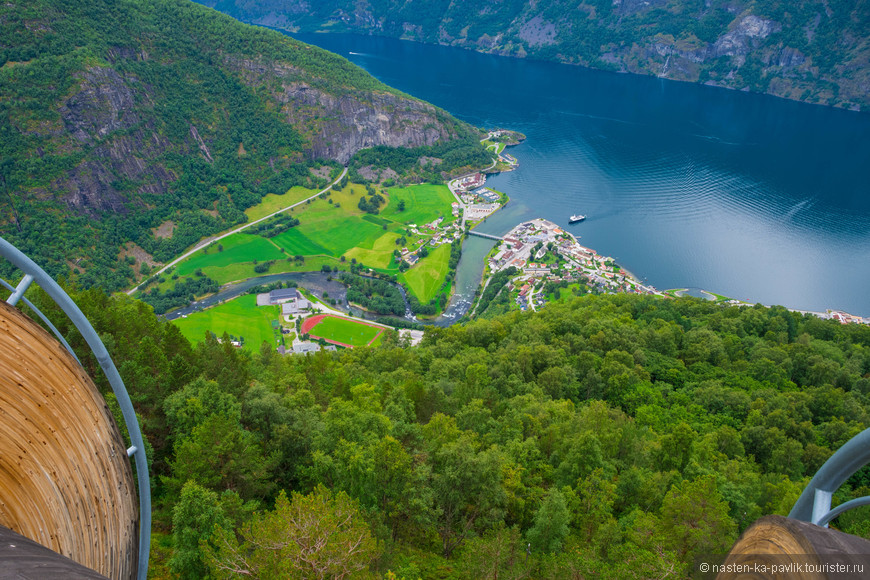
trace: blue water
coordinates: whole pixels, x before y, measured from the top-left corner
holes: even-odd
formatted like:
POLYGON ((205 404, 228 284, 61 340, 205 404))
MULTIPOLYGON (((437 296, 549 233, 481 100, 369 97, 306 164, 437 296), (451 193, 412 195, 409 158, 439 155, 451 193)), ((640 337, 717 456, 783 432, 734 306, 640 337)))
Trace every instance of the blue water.
POLYGON ((432 103, 479 127, 506 127, 527 134, 528 140, 509 151, 520 161, 520 170, 491 177, 487 184, 512 196, 510 206, 484 223, 480 230, 501 235, 524 218, 543 217, 566 226, 583 244, 616 258, 623 266, 660 289, 695 287, 751 301, 811 310, 840 309, 870 317, 870 114, 806 105, 777 98, 639 76, 617 74, 562 65, 491 56, 458 49, 356 35, 299 34, 293 36, 345 56, 387 84, 432 103), (587 221, 568 226, 567 217, 575 212, 589 215, 587 221))

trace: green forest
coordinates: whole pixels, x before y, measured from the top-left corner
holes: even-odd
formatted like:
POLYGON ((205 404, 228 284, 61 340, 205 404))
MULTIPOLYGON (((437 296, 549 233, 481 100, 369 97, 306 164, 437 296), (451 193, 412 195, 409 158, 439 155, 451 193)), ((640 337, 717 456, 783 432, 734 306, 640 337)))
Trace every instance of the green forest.
MULTIPOLYGON (((257 353, 239 350, 208 336, 193 348, 173 324, 155 317, 149 304, 91 289, 71 293, 105 341, 135 403, 148 444, 155 503, 151 572, 155 578, 305 577, 440 578, 686 577, 695 555, 726 553, 741 531, 762 515, 787 513, 813 473, 839 447, 870 424, 870 327, 826 321, 780 308, 723 306, 692 298, 670 299, 627 295, 585 296, 532 313, 513 313, 448 328, 427 328, 422 344, 413 348, 390 333, 380 346, 304 356, 280 356, 267 344, 257 353)), ((870 519, 865 508, 839 516, 835 527, 870 538, 870 519)), ((835 504, 870 492, 870 472, 865 467, 835 494, 835 504)), ((60 325, 105 393, 107 385, 76 331, 60 325)), ((30 297, 58 323, 63 317, 35 291, 30 297)))

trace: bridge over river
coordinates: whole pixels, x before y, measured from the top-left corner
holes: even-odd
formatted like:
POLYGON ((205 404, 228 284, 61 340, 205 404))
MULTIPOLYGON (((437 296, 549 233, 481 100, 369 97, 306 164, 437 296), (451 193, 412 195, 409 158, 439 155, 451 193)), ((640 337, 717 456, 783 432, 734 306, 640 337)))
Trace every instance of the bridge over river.
POLYGON ((499 241, 501 241, 504 239, 502 237, 484 233, 475 231, 470 229, 466 234, 499 241))

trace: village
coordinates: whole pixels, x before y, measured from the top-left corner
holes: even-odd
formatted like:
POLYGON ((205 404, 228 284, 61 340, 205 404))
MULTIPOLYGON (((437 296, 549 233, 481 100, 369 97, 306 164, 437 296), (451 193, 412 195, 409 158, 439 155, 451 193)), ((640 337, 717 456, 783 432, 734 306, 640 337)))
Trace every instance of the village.
POLYGON ((613 260, 579 244, 575 237, 553 222, 539 218, 519 224, 504 236, 501 243, 496 246, 488 262, 489 275, 513 267, 520 272, 511 282, 514 289, 518 289, 516 303, 521 310, 534 310, 547 302, 542 289, 545 282, 565 282, 571 284, 584 281, 589 288, 600 293, 632 293, 664 295, 652 286, 643 284, 628 272, 618 266, 613 260))

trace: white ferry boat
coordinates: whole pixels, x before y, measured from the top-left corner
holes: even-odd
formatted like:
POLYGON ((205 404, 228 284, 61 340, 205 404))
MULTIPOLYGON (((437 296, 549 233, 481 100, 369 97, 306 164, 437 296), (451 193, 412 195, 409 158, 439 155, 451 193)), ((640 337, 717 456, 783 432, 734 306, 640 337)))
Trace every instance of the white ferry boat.
POLYGON ((585 220, 587 216, 585 215, 580 214, 576 214, 569 217, 569 223, 574 223, 579 222, 585 220))

